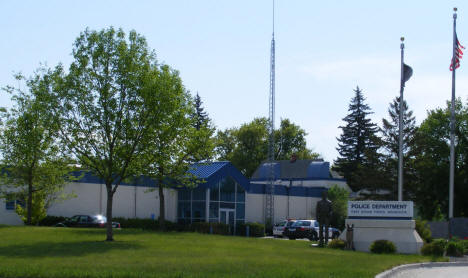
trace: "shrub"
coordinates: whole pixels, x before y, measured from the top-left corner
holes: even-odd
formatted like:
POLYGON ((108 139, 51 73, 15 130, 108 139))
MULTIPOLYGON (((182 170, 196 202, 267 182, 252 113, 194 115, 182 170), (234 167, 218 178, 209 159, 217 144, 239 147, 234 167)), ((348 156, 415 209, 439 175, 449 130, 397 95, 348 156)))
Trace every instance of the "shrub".
POLYGON ((445 249, 446 245, 447 244, 445 239, 436 239, 429 243, 424 244, 424 245, 421 250, 421 254, 425 256, 443 256, 444 254, 445 249))
POLYGON ((459 241, 451 241, 447 243, 446 248, 446 255, 449 256, 462 257, 464 253, 464 248, 463 244, 459 241))
POLYGON ((330 221, 331 226, 338 228, 339 230, 343 230, 345 227, 345 220, 347 216, 348 201, 349 197, 349 192, 345 189, 335 184, 328 191, 328 198, 332 203, 332 210, 333 212, 330 221))
POLYGON ((252 237, 261 237, 265 236, 265 225, 260 223, 253 222, 249 222, 247 223, 243 223, 238 226, 238 230, 237 234, 242 236, 246 236, 246 228, 248 225, 249 229, 249 236, 252 237))
POLYGON ((468 240, 461 240, 460 242, 463 247, 464 251, 463 250, 464 254, 467 254, 468 252, 468 240))
MULTIPOLYGON (((46 217, 47 216, 45 206, 45 199, 39 194, 34 194, 32 199, 31 218, 31 224, 34 225, 39 225, 40 221, 46 217)), ((15 208, 15 212, 19 215, 24 223, 28 222, 27 221, 27 215, 28 211, 25 206, 24 206, 17 204, 15 208)))
POLYGON ((65 221, 66 217, 60 216, 55 216, 47 215, 46 217, 39 221, 38 225, 41 226, 54 226, 58 223, 65 221))
POLYGON ((330 248, 337 249, 341 249, 343 250, 345 246, 345 241, 344 241, 340 239, 335 239, 331 240, 328 244, 329 249, 330 248))
POLYGON ((230 232, 229 225, 222 223, 215 223, 201 222, 198 222, 190 224, 190 231, 201 233, 210 233, 210 226, 213 234, 228 235, 230 232))
POLYGON ((377 240, 373 242, 370 247, 370 251, 373 253, 381 254, 384 253, 394 253, 396 252, 396 248, 393 242, 386 240, 377 240))
POLYGON ((428 224, 427 225, 427 221, 420 220, 416 220, 416 226, 415 228, 418 233, 420 236, 424 241, 424 242, 428 243, 432 241, 432 234, 428 224))

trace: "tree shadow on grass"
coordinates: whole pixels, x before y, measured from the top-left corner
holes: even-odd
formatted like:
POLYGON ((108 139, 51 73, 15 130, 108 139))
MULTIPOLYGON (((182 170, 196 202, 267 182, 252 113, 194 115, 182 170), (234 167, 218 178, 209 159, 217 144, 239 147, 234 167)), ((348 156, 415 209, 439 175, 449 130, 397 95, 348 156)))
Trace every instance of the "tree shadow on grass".
MULTIPOLYGON (((152 230, 148 230, 133 228, 127 228, 125 229, 114 229, 114 238, 115 236, 124 235, 135 235, 154 234, 158 234, 165 233, 161 231, 152 230)), ((59 229, 66 229, 70 232, 75 234, 98 235, 102 235, 104 240, 106 236, 106 231, 105 229, 93 228, 56 228, 59 229)), ((167 233, 175 233, 173 232, 166 232, 167 233)))
POLYGON ((28 244, 14 244, 0 247, 0 253, 2 256, 23 258, 34 257, 66 257, 81 256, 91 254, 102 254, 116 250, 132 250, 145 248, 141 244, 134 242, 116 241, 112 242, 100 241, 77 241, 75 242, 39 242, 28 244))

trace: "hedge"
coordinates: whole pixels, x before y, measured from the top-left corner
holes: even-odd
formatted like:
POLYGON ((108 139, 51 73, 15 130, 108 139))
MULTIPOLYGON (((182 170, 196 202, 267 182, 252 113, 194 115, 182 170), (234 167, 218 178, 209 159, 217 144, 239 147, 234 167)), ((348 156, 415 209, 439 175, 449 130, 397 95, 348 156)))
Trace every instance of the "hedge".
MULTIPOLYGON (((170 221, 165 221, 165 231, 175 231, 179 232, 188 231, 202 233, 210 233, 224 235, 228 235, 234 233, 227 224, 211 222, 197 222, 190 224, 175 223, 170 221)), ((120 223, 122 228, 131 228, 147 230, 160 230, 159 224, 159 220, 151 219, 114 217, 112 221, 120 223)), ((246 227, 249 226, 249 236, 254 237, 263 237, 265 226, 259 223, 250 223, 245 223, 239 224, 236 228, 235 234, 241 236, 246 236, 246 227)), ((55 226, 58 222, 62 222, 67 218, 60 216, 47 216, 38 224, 41 226, 55 226)))
POLYGON ((421 249, 421 254, 425 256, 436 256, 434 257, 443 256, 444 254, 447 243, 445 239, 437 239, 435 240, 434 240, 430 243, 426 243, 421 249))
POLYGON ((377 240, 373 242, 370 247, 370 251, 373 253, 381 254, 386 253, 384 254, 394 253, 396 252, 396 248, 393 242, 386 240, 377 240))
POLYGON ((249 227, 249 236, 252 237, 261 237, 265 236, 265 225, 260 223, 253 222, 249 222, 247 223, 243 223, 238 226, 238 231, 236 231, 236 235, 247 236, 247 227, 249 227))

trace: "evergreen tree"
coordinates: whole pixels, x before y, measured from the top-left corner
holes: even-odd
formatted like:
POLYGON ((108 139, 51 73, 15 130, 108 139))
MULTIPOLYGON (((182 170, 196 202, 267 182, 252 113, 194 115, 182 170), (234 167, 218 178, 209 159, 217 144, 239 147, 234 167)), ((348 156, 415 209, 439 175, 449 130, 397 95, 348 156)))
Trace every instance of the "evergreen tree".
MULTIPOLYGON (((385 150, 385 171, 388 175, 388 188, 393 191, 393 198, 397 198, 398 182, 398 164, 399 142, 399 128, 400 98, 396 97, 390 105, 388 111, 389 115, 389 119, 382 119, 382 127, 381 131, 385 150)), ((417 128, 416 127, 415 118, 412 111, 408 110, 408 106, 405 100, 403 102, 404 113, 403 117, 403 170, 404 190, 405 196, 410 190, 411 185, 414 181, 414 149, 413 147, 417 128)))
POLYGON ((198 130, 200 130, 200 128, 205 126, 205 127, 209 126, 210 120, 208 115, 207 112, 205 112, 203 107, 202 106, 203 103, 201 99, 197 91, 197 93, 194 100, 195 109, 195 113, 194 118, 195 116, 195 122, 194 120, 195 125, 194 127, 198 130))
POLYGON ((372 113, 370 108, 366 103, 361 89, 358 86, 354 91, 356 95, 352 98, 348 109, 349 113, 343 120, 346 124, 338 128, 342 128, 342 133, 338 139, 338 144, 337 151, 339 152, 339 156, 335 162, 334 169, 344 176, 352 190, 355 191, 362 189, 373 189, 378 188, 379 172, 381 165, 381 158, 378 150, 381 146, 381 140, 377 135, 378 129, 377 125, 373 123, 369 117, 372 113))

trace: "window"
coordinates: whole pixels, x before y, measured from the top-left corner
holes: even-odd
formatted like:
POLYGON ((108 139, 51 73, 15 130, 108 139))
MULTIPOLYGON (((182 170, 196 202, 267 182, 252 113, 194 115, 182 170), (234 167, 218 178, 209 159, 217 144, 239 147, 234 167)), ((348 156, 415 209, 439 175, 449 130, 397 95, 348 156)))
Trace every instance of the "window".
POLYGON ((190 201, 179 201, 178 206, 178 218, 186 219, 190 219, 191 217, 191 208, 190 201))
POLYGON ((219 183, 217 183, 215 187, 210 190, 210 201, 219 201, 219 183))
POLYGON ((180 189, 178 192, 178 198, 180 202, 182 200, 186 201, 190 201, 191 199, 191 191, 188 189, 180 189))
POLYGON ((236 219, 244 219, 245 217, 245 204, 243 203, 236 203, 236 219))
POLYGON ((220 194, 221 200, 219 201, 235 202, 235 189, 236 183, 233 178, 229 177, 227 177, 221 181, 220 188, 220 194))
POLYGON ((220 213, 220 209, 230 209, 233 216, 228 218, 232 225, 245 222, 245 190, 231 177, 225 177, 216 184, 213 184, 209 191, 209 200, 207 197, 207 192, 205 188, 183 189, 179 189, 178 194, 178 212, 177 217, 179 223, 183 223, 204 222, 208 220, 210 222, 219 222, 221 217, 220 213))
POLYGON ((195 201, 193 201, 192 204, 192 219, 197 219, 205 221, 205 217, 206 213, 205 214, 206 209, 205 206, 205 202, 195 201))
POLYGON ((5 205, 5 209, 8 210, 15 210, 15 209, 17 205, 23 207, 24 209, 24 203, 22 201, 18 200, 13 200, 11 201, 6 201, 5 205))
POLYGON ((192 190, 192 200, 195 201, 195 200, 200 201, 205 201, 206 197, 206 190, 202 188, 196 188, 192 190))
POLYGON ((15 210, 15 208, 16 202, 14 201, 7 201, 6 204, 6 210, 15 210))
POLYGON ((237 194, 236 199, 237 197, 236 201, 239 202, 245 202, 245 190, 238 184, 236 184, 237 188, 237 194))
POLYGON ((209 211, 209 217, 212 218, 216 218, 216 220, 218 219, 219 215, 219 203, 217 202, 210 202, 209 211))
POLYGON ((234 209, 235 207, 235 203, 221 202, 220 203, 220 208, 234 209))

